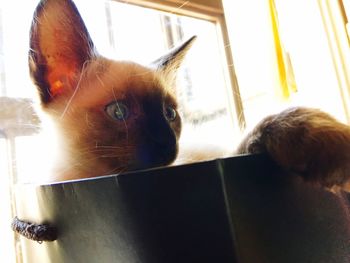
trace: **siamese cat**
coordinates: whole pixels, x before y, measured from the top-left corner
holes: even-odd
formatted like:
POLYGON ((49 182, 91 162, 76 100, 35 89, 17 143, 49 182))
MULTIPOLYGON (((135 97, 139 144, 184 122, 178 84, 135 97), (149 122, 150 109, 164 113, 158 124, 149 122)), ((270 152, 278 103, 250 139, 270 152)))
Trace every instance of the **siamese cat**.
MULTIPOLYGON (((176 159, 178 152, 178 143, 181 132, 181 119, 175 94, 176 74, 186 54, 195 40, 193 37, 147 66, 143 66, 129 61, 115 61, 99 55, 76 7, 71 0, 42 0, 36 8, 30 32, 29 66, 32 79, 39 93, 42 111, 51 119, 56 131, 61 154, 52 173, 51 181, 65 180, 92 177, 140 169, 169 165, 176 159)), ((245 138, 237 149, 236 154, 253 153, 266 153, 282 168, 296 173, 327 188, 335 186, 345 188, 350 175, 350 128, 325 113, 315 109, 303 108, 291 108, 263 120, 245 138)))

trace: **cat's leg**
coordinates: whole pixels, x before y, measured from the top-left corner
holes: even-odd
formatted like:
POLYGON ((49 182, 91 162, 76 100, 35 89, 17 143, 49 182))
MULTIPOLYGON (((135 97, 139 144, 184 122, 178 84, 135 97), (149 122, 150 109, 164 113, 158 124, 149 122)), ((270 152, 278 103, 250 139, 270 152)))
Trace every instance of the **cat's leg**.
POLYGON ((284 111, 279 114, 270 116, 261 121, 244 139, 237 149, 237 153, 268 153, 276 163, 284 169, 295 172, 303 176, 305 180, 317 183, 328 188, 337 187, 346 188, 348 180, 350 179, 350 127, 339 122, 329 115, 318 110, 298 107, 289 109, 284 111))

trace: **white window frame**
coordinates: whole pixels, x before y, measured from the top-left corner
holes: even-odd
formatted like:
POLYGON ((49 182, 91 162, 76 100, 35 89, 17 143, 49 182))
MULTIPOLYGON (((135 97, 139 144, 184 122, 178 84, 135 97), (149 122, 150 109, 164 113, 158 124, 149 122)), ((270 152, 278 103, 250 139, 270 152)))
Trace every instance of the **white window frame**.
MULTIPOLYGON (((220 0, 214 1, 197 1, 169 0, 130 0, 126 3, 167 12, 178 15, 182 15, 205 20, 210 21, 216 24, 219 37, 219 42, 221 57, 221 64, 228 66, 223 66, 226 85, 228 88, 227 92, 230 97, 228 101, 229 113, 235 124, 235 128, 234 135, 240 136, 242 130, 244 130, 246 125, 243 108, 237 78, 235 73, 232 55, 224 15, 224 11, 220 0), (211 5, 206 5, 204 2, 211 3, 211 5)), ((118 2, 125 3, 125 1, 119 0, 111 0, 118 2)))
POLYGON ((350 35, 349 22, 347 18, 350 7, 349 0, 330 1, 326 0, 318 0, 318 2, 326 32, 328 37, 329 45, 334 65, 343 102, 343 107, 347 110, 345 110, 347 121, 350 124, 350 35))

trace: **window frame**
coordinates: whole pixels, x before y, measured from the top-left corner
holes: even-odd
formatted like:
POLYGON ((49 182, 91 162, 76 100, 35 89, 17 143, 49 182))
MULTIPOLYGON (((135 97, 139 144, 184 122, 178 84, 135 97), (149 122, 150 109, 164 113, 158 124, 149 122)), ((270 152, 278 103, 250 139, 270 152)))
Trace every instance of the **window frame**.
MULTIPOLYGON (((129 0, 127 4, 137 5, 137 6, 154 9, 160 11, 169 12, 170 14, 181 15, 209 21, 215 23, 217 28, 220 51, 221 66, 223 64, 224 76, 227 88, 227 92, 229 96, 228 101, 228 106, 229 114, 234 124, 234 133, 238 135, 246 128, 246 123, 244 113, 243 105, 241 100, 239 87, 237 77, 235 72, 231 48, 222 5, 221 0, 215 1, 198 1, 170 0, 129 0)), ((109 0, 117 2, 124 3, 126 2, 122 0, 109 0)))
POLYGON ((347 123, 350 123, 350 65, 349 67, 350 59, 350 40, 348 31, 349 24, 347 18, 347 10, 343 4, 342 0, 334 1, 330 1, 318 0, 318 3, 328 40, 329 47, 333 61, 333 65, 335 70, 342 99, 344 111, 346 116, 347 123))

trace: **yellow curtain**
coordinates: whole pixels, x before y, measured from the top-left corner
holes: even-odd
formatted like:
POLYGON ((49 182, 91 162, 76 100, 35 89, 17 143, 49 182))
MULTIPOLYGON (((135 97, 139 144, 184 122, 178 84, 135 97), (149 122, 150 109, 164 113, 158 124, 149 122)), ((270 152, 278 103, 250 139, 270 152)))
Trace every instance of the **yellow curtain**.
POLYGON ((276 58, 277 62, 279 83, 280 88, 277 92, 280 97, 284 100, 288 99, 292 93, 297 91, 297 87, 295 81, 294 75, 290 59, 288 54, 284 50, 282 42, 280 38, 278 18, 277 14, 276 7, 274 0, 269 0, 269 8, 270 12, 272 29, 275 47, 276 58))

